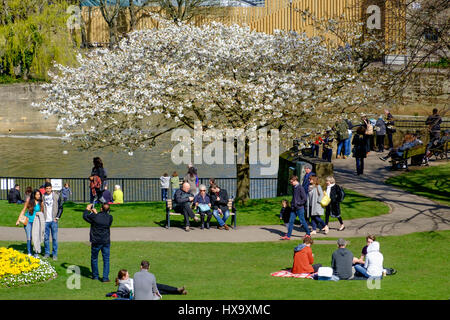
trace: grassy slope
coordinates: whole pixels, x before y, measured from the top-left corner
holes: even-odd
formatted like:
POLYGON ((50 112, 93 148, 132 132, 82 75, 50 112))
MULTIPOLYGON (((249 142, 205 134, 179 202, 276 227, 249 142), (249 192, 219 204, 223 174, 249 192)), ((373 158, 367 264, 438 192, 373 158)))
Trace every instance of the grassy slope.
MULTIPOLYGON (((399 271, 396 275, 387 277, 381 281, 381 290, 369 290, 365 281, 316 281, 304 279, 282 278, 271 277, 270 273, 292 265, 294 242, 243 243, 175 243, 153 242, 117 242, 112 244, 111 265, 111 280, 115 277, 119 269, 127 268, 132 276, 138 269, 141 259, 148 259, 159 283, 177 286, 186 285, 190 294, 186 296, 165 296, 164 300, 179 299, 211 299, 215 300, 264 299, 274 300, 289 299, 315 299, 320 300, 333 299, 448 299, 450 295, 449 265, 447 259, 450 253, 448 244, 450 240, 450 231, 418 233, 403 236, 379 237, 386 267, 393 267, 399 271)), ((103 283, 89 279, 90 271, 90 251, 88 243, 60 243, 59 262, 52 262, 59 275, 57 279, 44 284, 12 289, 0 288, 0 299, 110 299, 103 296, 107 293, 116 289, 113 283, 103 283), (81 290, 70 290, 66 288, 67 275, 66 270, 69 265, 79 265, 82 271, 81 290)), ((314 244, 313 249, 317 263, 330 266, 332 252, 336 249, 335 245, 314 244)), ((352 238, 348 248, 358 257, 364 242, 364 238, 352 238)), ((0 246, 12 246, 21 250, 25 249, 23 243, 0 242, 0 246)))
POLYGON ((425 197, 443 204, 450 205, 450 162, 442 165, 424 168, 408 172, 395 177, 390 178, 386 181, 387 183, 417 195, 425 197))
MULTIPOLYGON (((165 204, 162 202, 151 202, 147 203, 129 203, 122 205, 117 205, 113 206, 111 211, 114 217, 113 227, 123 227, 146 226, 152 227, 165 225, 165 204)), ((237 206, 237 221, 238 225, 275 225, 280 223, 279 215, 282 197, 267 199, 252 199, 246 207, 237 206)), ((383 203, 361 195, 351 190, 346 190, 346 197, 342 205, 342 216, 344 220, 375 216, 388 213, 390 209, 383 203)), ((69 202, 64 205, 64 212, 60 223, 60 227, 88 227, 87 223, 82 219, 82 214, 87 204, 77 204, 69 202)), ((9 204, 5 201, 0 201, 0 226, 13 226, 15 223, 22 207, 21 205, 9 204)), ((171 217, 171 223, 174 227, 181 226, 182 222, 182 216, 171 217)))

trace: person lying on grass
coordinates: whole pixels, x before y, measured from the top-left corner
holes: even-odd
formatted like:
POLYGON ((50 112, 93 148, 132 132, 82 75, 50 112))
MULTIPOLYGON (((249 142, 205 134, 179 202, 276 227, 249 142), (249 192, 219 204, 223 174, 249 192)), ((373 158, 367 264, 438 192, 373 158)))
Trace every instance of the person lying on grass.
MULTIPOLYGON (((116 292, 112 292, 106 295, 109 296, 115 297, 119 300, 132 300, 134 291, 134 284, 133 279, 129 277, 129 272, 125 269, 121 269, 118 273, 116 280, 116 284, 118 288, 116 292)), ((164 294, 171 294, 186 295, 187 292, 184 286, 179 288, 174 287, 162 284, 157 284, 157 287, 160 297, 164 294)))

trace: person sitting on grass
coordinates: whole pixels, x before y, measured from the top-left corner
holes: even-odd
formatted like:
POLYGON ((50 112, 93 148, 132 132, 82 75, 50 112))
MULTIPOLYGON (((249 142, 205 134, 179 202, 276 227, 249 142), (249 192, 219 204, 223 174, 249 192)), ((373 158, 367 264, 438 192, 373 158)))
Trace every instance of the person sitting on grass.
POLYGON ((355 266, 355 270, 359 273, 365 278, 377 279, 381 279, 383 274, 383 255, 379 252, 380 246, 378 241, 374 241, 367 247, 367 253, 365 261, 364 266, 357 264, 355 266))
POLYGON ((294 260, 292 270, 291 272, 296 274, 307 273, 316 273, 321 266, 323 265, 319 264, 314 264, 314 256, 311 249, 311 245, 314 243, 312 238, 309 236, 305 236, 303 240, 303 244, 299 244, 298 246, 294 248, 294 260))
POLYGON ((331 280, 335 281, 342 280, 347 280, 353 278, 353 272, 352 268, 354 257, 351 251, 346 248, 347 243, 344 238, 340 238, 337 242, 338 248, 337 250, 333 252, 331 266, 333 270, 333 274, 331 280))
POLYGON ((360 258, 359 259, 355 257, 353 263, 356 264, 364 265, 365 263, 365 258, 367 254, 367 249, 370 244, 376 240, 376 239, 375 235, 373 235, 369 234, 366 238, 366 246, 363 247, 360 258))
POLYGON ((121 189, 120 185, 115 185, 115 189, 113 193, 113 198, 114 204, 123 204, 124 200, 123 191, 121 189))

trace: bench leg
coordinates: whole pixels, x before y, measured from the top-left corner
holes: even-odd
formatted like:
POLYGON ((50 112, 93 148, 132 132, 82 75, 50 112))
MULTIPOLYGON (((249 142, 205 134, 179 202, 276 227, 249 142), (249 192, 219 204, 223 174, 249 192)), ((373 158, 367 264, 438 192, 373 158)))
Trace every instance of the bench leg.
POLYGON ((170 210, 167 210, 166 208, 166 228, 169 229, 170 229, 170 210))

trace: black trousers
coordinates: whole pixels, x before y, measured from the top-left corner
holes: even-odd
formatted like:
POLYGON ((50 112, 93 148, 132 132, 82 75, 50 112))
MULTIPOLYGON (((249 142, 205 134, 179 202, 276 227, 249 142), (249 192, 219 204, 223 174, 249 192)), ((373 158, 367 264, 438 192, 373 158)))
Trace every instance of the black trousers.
POLYGON ((180 294, 182 293, 178 291, 178 288, 167 285, 157 283, 157 288, 161 295, 170 294, 180 294))
POLYGON ((384 151, 384 145, 385 135, 377 135, 377 143, 378 151, 384 151))
POLYGON ((195 216, 195 215, 191 207, 191 202, 184 202, 186 203, 178 204, 176 205, 174 209, 175 209, 175 212, 180 213, 184 216, 184 222, 186 227, 190 226, 189 219, 189 217, 193 219, 195 216))
POLYGON ((203 225, 204 223, 205 215, 207 215, 207 221, 205 222, 209 223, 210 223, 210 222, 212 215, 212 211, 210 210, 206 211, 203 211, 205 212, 199 211, 199 212, 201 219, 201 224, 203 225))

